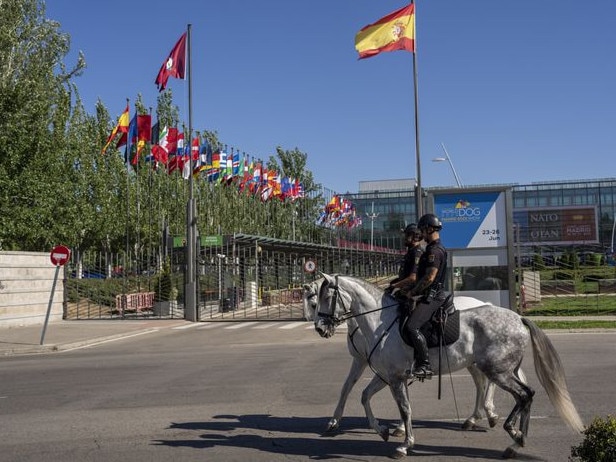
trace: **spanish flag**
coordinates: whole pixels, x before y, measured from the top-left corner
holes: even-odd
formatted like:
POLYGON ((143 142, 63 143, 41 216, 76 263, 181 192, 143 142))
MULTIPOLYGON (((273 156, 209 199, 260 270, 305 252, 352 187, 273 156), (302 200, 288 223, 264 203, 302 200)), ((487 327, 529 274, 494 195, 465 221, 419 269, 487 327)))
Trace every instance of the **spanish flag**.
POLYGON ((126 108, 119 118, 117 125, 113 129, 108 138, 105 145, 102 150, 102 154, 104 154, 106 150, 115 138, 118 133, 122 133, 124 137, 128 130, 130 120, 129 115, 129 105, 127 104, 126 108))
POLYGON ((393 12, 372 24, 366 26, 359 31, 355 38, 355 47, 359 54, 359 59, 368 58, 376 55, 382 52, 386 52, 400 50, 415 51, 415 20, 414 3, 393 12))

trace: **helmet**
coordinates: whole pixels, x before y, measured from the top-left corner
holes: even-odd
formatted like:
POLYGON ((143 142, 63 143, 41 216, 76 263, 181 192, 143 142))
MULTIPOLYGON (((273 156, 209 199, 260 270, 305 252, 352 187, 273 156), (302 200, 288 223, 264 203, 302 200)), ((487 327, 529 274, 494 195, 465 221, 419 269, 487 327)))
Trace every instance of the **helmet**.
POLYGON ((418 230, 417 225, 413 223, 408 225, 407 225, 403 231, 405 235, 410 235, 416 233, 418 230))
POLYGON ((422 230, 431 227, 437 230, 442 229, 442 224, 438 217, 433 214, 429 213, 422 216, 419 221, 417 227, 422 230))
POLYGON ((421 240, 423 236, 422 237, 422 233, 418 228, 416 224, 412 223, 412 224, 407 225, 403 231, 405 236, 408 237, 412 236, 413 237, 419 240, 421 240))

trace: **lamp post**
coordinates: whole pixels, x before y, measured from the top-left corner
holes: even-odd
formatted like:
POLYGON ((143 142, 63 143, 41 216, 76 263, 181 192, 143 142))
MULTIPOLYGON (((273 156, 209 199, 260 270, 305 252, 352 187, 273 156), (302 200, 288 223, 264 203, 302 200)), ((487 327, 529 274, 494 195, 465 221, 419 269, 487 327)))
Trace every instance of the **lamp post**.
POLYGON ((433 162, 441 162, 446 161, 448 162, 450 166, 457 184, 458 188, 463 188, 463 186, 459 177, 456 171, 449 155, 443 143, 441 143, 441 145, 445 154, 445 157, 437 157, 432 159, 433 162))
POLYGON ((370 250, 373 251, 373 240, 374 224, 374 220, 378 217, 378 213, 374 214, 374 202, 372 202, 372 206, 371 213, 366 212, 366 216, 371 220, 371 229, 370 246, 370 250))

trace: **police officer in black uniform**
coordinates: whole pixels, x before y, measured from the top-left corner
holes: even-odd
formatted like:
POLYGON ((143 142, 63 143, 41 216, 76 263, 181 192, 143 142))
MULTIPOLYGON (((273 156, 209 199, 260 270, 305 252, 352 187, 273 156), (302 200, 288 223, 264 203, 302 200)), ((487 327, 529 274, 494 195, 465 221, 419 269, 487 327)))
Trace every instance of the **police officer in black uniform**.
POLYGON ((419 378, 431 378, 433 373, 429 360, 427 341, 420 331, 421 326, 431 318, 433 314, 439 307, 444 299, 443 288, 447 266, 447 251, 441 243, 439 231, 443 228, 439 218, 432 214, 425 214, 420 219, 417 226, 422 233, 427 245, 419 260, 416 283, 406 294, 409 298, 418 297, 407 324, 410 332, 415 354, 415 360, 414 375, 419 378))
POLYGON ((414 285, 417 279, 417 270, 420 257, 423 252, 423 248, 421 246, 421 242, 423 238, 422 232, 418 229, 416 224, 408 224, 404 230, 405 242, 407 249, 404 259, 399 270, 398 277, 391 281, 390 285, 386 290, 393 295, 398 290, 408 289, 414 285))

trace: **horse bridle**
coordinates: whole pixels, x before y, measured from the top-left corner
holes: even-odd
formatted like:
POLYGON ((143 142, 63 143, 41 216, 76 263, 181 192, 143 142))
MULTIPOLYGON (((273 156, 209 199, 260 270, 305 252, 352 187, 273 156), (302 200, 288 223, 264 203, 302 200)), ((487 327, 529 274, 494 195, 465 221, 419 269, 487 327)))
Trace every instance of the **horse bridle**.
MULTIPOLYGON (((330 302, 330 313, 325 313, 320 311, 320 304, 316 313, 316 317, 320 317, 330 321, 336 327, 347 320, 353 318, 366 315, 375 312, 384 310, 384 309, 398 306, 397 302, 393 304, 385 306, 372 310, 367 311, 363 313, 354 314, 344 305, 344 301, 340 293, 338 282, 338 275, 334 275, 335 283, 331 288, 327 280, 322 284, 327 285, 327 289, 334 289, 334 294, 330 302), (341 317, 335 316, 338 298, 341 301, 344 311, 341 317)), ((324 290, 322 286, 320 290, 324 290)))
POLYGON ((323 290, 323 285, 329 290, 330 288, 334 290, 334 294, 330 302, 330 313, 325 313, 320 310, 320 302, 318 305, 319 307, 316 314, 317 318, 323 318, 329 321, 335 326, 337 326, 354 316, 353 315, 344 304, 344 301, 341 296, 338 284, 338 276, 335 274, 335 284, 331 288, 327 279, 323 284, 320 290, 323 290), (343 315, 340 318, 335 315, 338 297, 339 298, 344 309, 343 315))

